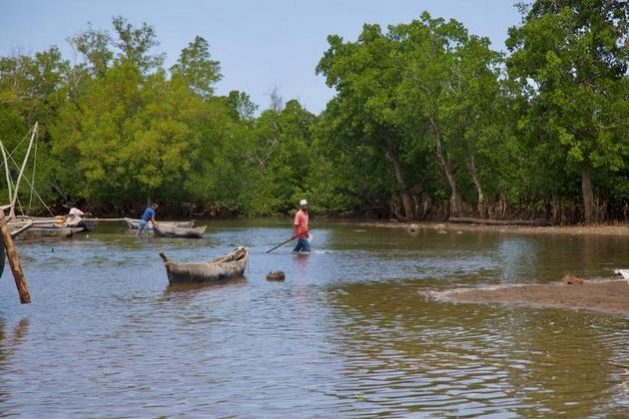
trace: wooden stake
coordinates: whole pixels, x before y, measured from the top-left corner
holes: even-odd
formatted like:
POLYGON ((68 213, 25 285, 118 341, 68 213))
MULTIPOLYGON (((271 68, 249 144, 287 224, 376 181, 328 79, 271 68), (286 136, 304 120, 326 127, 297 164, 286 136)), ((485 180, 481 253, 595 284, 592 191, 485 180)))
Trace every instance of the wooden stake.
POLYGON ((4 211, 0 211, 0 230, 5 247, 8 260, 15 280, 21 303, 24 304, 28 304, 32 301, 29 293, 25 278, 23 274, 19 260, 14 243, 9 230, 5 216, 4 211))

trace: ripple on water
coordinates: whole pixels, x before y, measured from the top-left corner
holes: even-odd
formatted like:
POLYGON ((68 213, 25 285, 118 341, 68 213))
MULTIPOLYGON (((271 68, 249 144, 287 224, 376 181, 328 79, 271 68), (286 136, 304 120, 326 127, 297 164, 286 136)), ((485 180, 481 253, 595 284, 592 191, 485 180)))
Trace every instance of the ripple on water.
POLYGON ((285 227, 241 224, 212 225, 208 239, 197 241, 138 239, 126 233, 90 234, 90 238, 64 242, 20 243, 20 251, 35 304, 29 307, 19 307, 11 281, 0 281, 0 413, 39 417, 53 413, 62 417, 129 416, 269 416, 461 416, 514 417, 564 414, 572 417, 621 415, 629 409, 627 371, 610 364, 629 364, 628 330, 625 318, 587 313, 442 303, 425 298, 421 293, 429 289, 542 280, 559 275, 567 262, 554 266, 558 259, 584 264, 584 269, 605 276, 596 268, 629 259, 627 247, 577 241, 555 252, 557 241, 533 238, 518 239, 497 235, 442 235, 424 231, 415 238, 387 230, 330 225, 317 231, 316 252, 306 258, 292 256, 287 246, 267 256, 266 250, 284 239, 285 227), (251 259, 244 279, 213 286, 169 287, 158 252, 163 250, 174 260, 205 260, 223 254, 239 243, 251 245, 251 259), (284 270, 288 279, 282 283, 266 282, 266 272, 284 270))

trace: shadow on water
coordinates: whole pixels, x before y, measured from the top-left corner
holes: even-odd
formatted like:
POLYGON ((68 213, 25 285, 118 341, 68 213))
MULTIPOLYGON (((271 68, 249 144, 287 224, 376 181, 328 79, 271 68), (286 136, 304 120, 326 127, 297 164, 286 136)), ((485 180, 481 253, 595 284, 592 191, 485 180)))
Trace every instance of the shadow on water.
POLYGON ((230 278, 218 281, 194 283, 180 284, 171 284, 165 289, 164 293, 165 295, 173 293, 185 293, 189 292, 192 293, 197 291, 206 290, 219 289, 227 287, 231 287, 237 285, 244 285, 247 280, 245 276, 230 278))

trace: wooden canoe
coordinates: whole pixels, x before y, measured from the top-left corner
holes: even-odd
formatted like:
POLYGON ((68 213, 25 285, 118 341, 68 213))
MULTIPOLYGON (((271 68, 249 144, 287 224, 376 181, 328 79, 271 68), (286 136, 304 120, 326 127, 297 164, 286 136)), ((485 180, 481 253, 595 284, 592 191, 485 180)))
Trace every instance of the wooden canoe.
POLYGON ((213 282, 218 282, 234 278, 242 277, 248 260, 248 248, 240 246, 226 255, 207 262, 179 263, 171 262, 164 253, 160 253, 160 257, 163 259, 169 282, 170 285, 179 284, 213 282))
POLYGON ((39 226, 35 227, 30 227, 24 234, 24 236, 36 237, 71 237, 82 232, 87 231, 82 227, 42 227, 39 226))
MULTIPOLYGON (((71 226, 66 224, 66 217, 62 216, 50 217, 37 217, 19 216, 9 222, 10 225, 22 225, 28 222, 32 223, 33 231, 43 231, 44 233, 48 230, 53 229, 57 229, 54 231, 62 231, 63 228, 70 228, 75 230, 73 233, 68 230, 65 232, 72 234, 76 233, 76 229, 79 228, 83 230, 92 230, 95 226, 95 221, 85 219, 81 219, 82 225, 73 225, 71 226)), ((49 235, 65 235, 63 234, 51 234, 49 235)))
POLYGON ((46 227, 31 227, 26 234, 31 235, 50 237, 71 237, 77 234, 84 232, 86 228, 80 227, 54 227, 50 228, 46 227))
POLYGON ((158 226, 154 226, 154 231, 156 235, 163 237, 190 238, 202 238, 207 226, 195 227, 189 228, 169 226, 170 225, 163 225, 159 222, 158 226))
MULTIPOLYGON (((168 226, 186 228, 191 228, 195 226, 195 220, 190 220, 188 221, 159 221, 159 226, 168 226)), ((138 219, 124 218, 125 221, 130 229, 138 229, 140 220, 138 219)), ((148 228, 150 229, 154 228, 150 222, 148 228)))
POLYGON ((33 219, 26 217, 19 217, 8 222, 9 227, 11 230, 11 235, 14 236, 21 234, 31 237, 71 237, 79 233, 86 231, 84 227, 68 227, 63 225, 63 223, 59 223, 44 221, 41 219, 33 219))

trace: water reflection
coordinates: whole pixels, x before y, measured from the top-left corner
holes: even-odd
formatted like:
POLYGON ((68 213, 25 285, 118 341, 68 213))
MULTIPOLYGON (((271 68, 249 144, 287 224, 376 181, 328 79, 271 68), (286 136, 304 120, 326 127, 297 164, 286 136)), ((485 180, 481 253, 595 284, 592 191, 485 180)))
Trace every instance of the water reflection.
POLYGON ((510 380, 524 397, 523 405, 517 409, 517 413, 524 416, 530 416, 536 412, 555 415, 564 414, 575 417, 584 417, 591 416, 596 405, 608 405, 608 401, 597 389, 599 383, 607 381, 610 369, 606 362, 612 354, 610 347, 620 342, 603 342, 604 337, 593 331, 591 316, 581 313, 574 313, 556 310, 518 310, 517 316, 511 316, 511 324, 508 331, 502 331, 510 334, 508 353, 512 356, 511 363, 523 366, 517 369, 509 369, 510 380))
POLYGON ((233 286, 237 284, 243 285, 247 281, 245 277, 235 277, 222 280, 218 281, 210 281, 202 283, 176 284, 169 284, 164 293, 166 294, 175 293, 188 293, 192 294, 196 291, 201 290, 220 289, 220 288, 233 286))
POLYGON ((477 315, 482 308, 476 307, 464 315, 464 328, 460 319, 453 318, 451 309, 422 300, 405 286, 393 290, 383 287, 353 285, 336 294, 335 303, 346 319, 332 335, 338 336, 343 349, 346 380, 334 391, 349 398, 356 393, 356 399, 345 408, 350 410, 360 406, 362 413, 373 412, 397 415, 410 412, 432 412, 449 415, 474 415, 491 413, 493 404, 504 406, 517 404, 517 399, 511 395, 500 367, 487 361, 488 351, 483 321, 486 317, 477 315), (431 320, 431 316, 439 316, 439 321, 431 320))
POLYGON ((502 282, 507 283, 522 283, 521 273, 527 269, 529 278, 537 278, 538 274, 535 270, 537 253, 537 249, 531 239, 527 238, 512 238, 510 237, 499 242, 497 248, 497 256, 501 262, 502 272, 502 282))
POLYGON ((27 334, 29 326, 29 318, 22 318, 14 327, 10 337, 5 335, 4 328, 4 321, 0 320, 0 347, 2 350, 0 353, 0 363, 1 363, 14 353, 14 352, 24 340, 27 334))
POLYGON ((300 280, 307 279, 308 275, 308 266, 312 255, 307 254, 293 253, 293 259, 295 267, 295 272, 300 280))
MULTIPOLYGON (((12 363, 16 352, 26 337, 29 326, 29 322, 28 318, 23 318, 14 326, 11 336, 5 335, 5 322, 0 317, 0 377, 6 373, 10 373, 21 367, 12 363)), ((11 398, 11 392, 10 387, 7 383, 0 379, 0 405, 11 398)), ((1 408, 0 410, 0 416, 4 416, 1 408)))
MULTIPOLYGON (((441 304, 423 300, 413 293, 411 286, 394 286, 354 284, 330 292, 330 302, 337 313, 335 327, 329 334, 342 349, 345 378, 330 391, 341 399, 347 411, 395 415, 418 412, 457 416, 499 414, 503 417, 565 414, 572 417, 583 417, 609 410, 613 402, 607 391, 599 391, 602 382, 608 390, 622 384, 622 377, 612 377, 608 359, 628 354, 622 342, 628 337, 601 333, 601 328, 612 330, 619 325, 618 321, 602 316, 553 310, 511 309, 470 305, 441 304)), ((617 402, 614 409, 622 409, 623 404, 617 402)))

